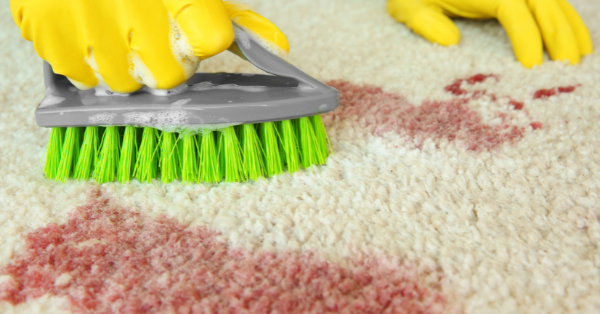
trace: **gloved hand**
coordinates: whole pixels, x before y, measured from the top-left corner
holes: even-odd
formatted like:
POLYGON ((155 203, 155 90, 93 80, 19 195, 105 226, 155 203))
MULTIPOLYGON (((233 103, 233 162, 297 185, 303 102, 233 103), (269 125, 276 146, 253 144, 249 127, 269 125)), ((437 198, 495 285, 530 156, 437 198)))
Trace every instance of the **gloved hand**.
POLYGON ((577 13, 566 0, 389 0, 387 6, 388 12, 397 20, 405 24, 411 29, 428 40, 445 46, 457 44, 460 39, 460 32, 449 17, 459 17, 475 19, 487 19, 496 18, 504 27, 512 43, 516 58, 525 66, 529 68, 542 63, 543 57, 543 49, 542 40, 552 60, 568 60, 572 65, 580 62, 580 56, 592 53, 592 44, 588 30, 577 13))
POLYGON ((142 85, 162 89, 172 88, 184 82, 194 74, 200 61, 215 55, 231 47, 234 36, 231 19, 259 37, 286 52, 289 50, 287 39, 275 25, 242 4, 217 0, 109 0, 95 1, 73 0, 10 0, 10 6, 13 17, 24 38, 32 42, 39 56, 51 64, 55 73, 65 75, 80 89, 90 88, 103 83, 116 92, 126 93, 138 90, 142 85))

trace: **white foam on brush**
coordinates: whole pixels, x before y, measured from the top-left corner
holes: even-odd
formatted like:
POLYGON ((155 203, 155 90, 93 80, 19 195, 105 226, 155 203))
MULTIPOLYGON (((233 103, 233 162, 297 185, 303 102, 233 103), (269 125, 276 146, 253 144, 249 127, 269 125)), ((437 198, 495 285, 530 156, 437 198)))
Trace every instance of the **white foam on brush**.
POLYGON ((114 113, 101 113, 88 117, 88 121, 93 124, 110 125, 116 116, 116 114, 114 113))
POLYGON ((194 55, 193 48, 184 32, 180 28, 175 20, 169 15, 170 29, 170 47, 174 57, 181 66, 184 72, 186 80, 190 78, 197 70, 201 61, 200 58, 194 55))
POLYGON ((237 43, 242 45, 244 48, 249 49, 251 48, 250 38, 248 34, 248 31, 243 31, 238 29, 234 29, 234 35, 237 43))
POLYGON ((151 127, 180 126, 186 125, 186 124, 192 113, 182 110, 184 105, 191 101, 191 99, 184 99, 174 102, 171 106, 172 109, 154 112, 129 112, 123 114, 125 125, 134 125, 151 127))
POLYGON ((80 82, 73 80, 67 77, 67 78, 77 89, 82 90, 88 90, 92 88, 93 88, 93 86, 89 86, 80 82))
POLYGON ((222 123, 220 124, 208 124, 192 125, 170 126, 160 126, 154 127, 162 131, 172 133, 176 133, 174 132, 180 133, 180 138, 185 134, 195 135, 198 134, 204 134, 215 131, 220 131, 228 127, 238 125, 242 123, 222 123))
POLYGON ((96 86, 102 86, 106 87, 108 86, 105 82, 102 76, 99 72, 99 68, 95 59, 93 49, 94 48, 90 47, 88 49, 88 55, 89 55, 85 60, 88 65, 92 68, 97 79, 98 83, 96 86))
MULTIPOLYGON (((251 45, 250 40, 252 40, 265 49, 275 55, 283 59, 287 59, 288 53, 282 49, 274 43, 264 38, 260 35, 254 32, 250 29, 239 24, 244 31, 240 31, 239 29, 234 29, 234 34, 237 42, 241 44, 245 49, 250 49, 251 45)), ((235 17, 233 20, 236 21, 235 17)))
POLYGON ((181 99, 176 101, 171 104, 171 109, 157 112, 131 112, 123 114, 125 125, 134 125, 140 127, 151 127, 163 131, 172 133, 177 132, 182 134, 203 134, 214 131, 218 131, 230 126, 237 125, 241 123, 230 123, 227 121, 222 121, 225 123, 211 124, 187 124, 188 119, 193 115, 189 112, 182 109, 185 105, 193 100, 189 98, 187 99, 181 99))

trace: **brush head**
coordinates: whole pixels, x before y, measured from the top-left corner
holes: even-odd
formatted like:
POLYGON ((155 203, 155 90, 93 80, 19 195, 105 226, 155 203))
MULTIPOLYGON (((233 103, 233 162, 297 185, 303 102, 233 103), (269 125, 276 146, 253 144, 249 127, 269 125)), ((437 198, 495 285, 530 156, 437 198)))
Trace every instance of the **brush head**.
POLYGON ((141 126, 173 131, 209 125, 231 125, 285 120, 316 115, 331 111, 339 106, 339 96, 336 90, 316 80, 264 48, 239 26, 235 26, 236 30, 236 45, 244 56, 257 67, 274 75, 219 73, 197 73, 185 84, 170 90, 153 90, 146 87, 132 94, 118 94, 99 88, 83 91, 72 85, 66 77, 54 73, 48 63, 44 65, 46 88, 46 96, 35 111, 37 124, 42 127, 103 126, 115 125, 128 126, 141 126))

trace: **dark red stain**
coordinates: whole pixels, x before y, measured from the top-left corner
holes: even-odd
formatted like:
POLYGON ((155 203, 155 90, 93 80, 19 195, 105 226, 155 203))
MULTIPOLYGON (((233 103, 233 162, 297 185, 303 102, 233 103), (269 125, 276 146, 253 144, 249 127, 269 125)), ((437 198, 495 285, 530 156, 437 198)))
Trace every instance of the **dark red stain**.
MULTIPOLYGON (((511 124, 508 115, 501 116, 503 122, 498 125, 489 125, 484 123, 478 113, 468 107, 468 102, 473 99, 484 96, 484 91, 480 93, 474 93, 447 101, 426 101, 418 106, 411 104, 402 96, 397 94, 384 92, 381 88, 369 85, 355 85, 345 81, 332 81, 327 83, 338 90, 340 94, 340 107, 325 117, 334 121, 347 122, 366 129, 375 134, 381 135, 387 132, 393 132, 406 135, 419 147, 427 139, 456 141, 470 150, 475 151, 494 150, 504 143, 511 143, 519 140, 523 137, 524 129, 511 124)), ((477 75, 471 78, 462 80, 468 83, 481 81, 493 75, 477 75)))
POLYGON ((543 123, 538 121, 530 123, 530 125, 534 130, 541 129, 543 125, 543 123))
POLYGON ((75 310, 82 313, 442 313, 448 303, 441 294, 440 281, 444 277, 439 271, 417 272, 416 268, 400 261, 382 258, 356 258, 349 261, 346 267, 318 258, 315 254, 283 253, 261 253, 236 250, 217 240, 215 232, 203 227, 188 228, 173 219, 162 216, 153 220, 133 211, 111 206, 109 200, 96 191, 92 202, 76 209, 65 225, 51 224, 26 235, 26 249, 13 259, 12 263, 0 270, 0 274, 9 275, 12 279, 0 285, 0 300, 18 304, 48 293, 69 298, 75 310), (71 280, 61 280, 57 280, 61 274, 68 274, 71 280))
MULTIPOLYGON (((480 83, 491 77, 498 80, 497 75, 491 74, 476 74, 476 75, 463 79, 457 79, 451 84, 445 87, 444 89, 449 92, 457 96, 462 95, 468 94, 468 90, 462 89, 462 84, 465 83, 469 85, 473 85, 477 83, 480 83)), ((477 91, 478 93, 482 93, 484 91, 477 91)))
POLYGON ((556 87, 549 89, 541 89, 537 91, 533 94, 533 99, 545 99, 558 94, 561 93, 569 93, 574 92, 577 86, 565 86, 563 87, 556 87))
POLYGON ((524 106, 524 104, 523 102, 519 102, 515 100, 511 99, 509 102, 509 104, 511 104, 513 106, 514 110, 522 110, 524 106))

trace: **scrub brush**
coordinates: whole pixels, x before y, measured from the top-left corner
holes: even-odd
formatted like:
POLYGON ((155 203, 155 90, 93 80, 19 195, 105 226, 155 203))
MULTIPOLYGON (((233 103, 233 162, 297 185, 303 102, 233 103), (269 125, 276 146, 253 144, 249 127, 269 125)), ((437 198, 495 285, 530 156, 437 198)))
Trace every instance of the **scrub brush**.
POLYGON ((70 178, 81 180, 93 179, 99 184, 116 180, 124 184, 134 178, 141 182, 160 179, 164 184, 179 179, 186 183, 219 182, 239 182, 277 175, 286 170, 291 173, 325 163, 330 151, 329 141, 320 114, 334 110, 339 104, 338 91, 313 78, 267 50, 244 30, 234 24, 236 45, 245 58, 258 68, 273 75, 225 73, 197 73, 183 85, 170 90, 154 90, 146 88, 131 94, 124 95, 97 88, 85 91, 76 89, 65 76, 54 74, 49 64, 44 64, 46 96, 35 111, 37 125, 51 128, 44 169, 47 178, 63 182, 70 178))

